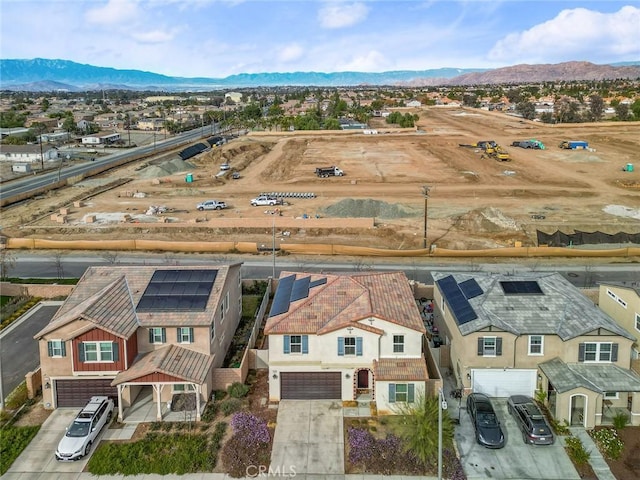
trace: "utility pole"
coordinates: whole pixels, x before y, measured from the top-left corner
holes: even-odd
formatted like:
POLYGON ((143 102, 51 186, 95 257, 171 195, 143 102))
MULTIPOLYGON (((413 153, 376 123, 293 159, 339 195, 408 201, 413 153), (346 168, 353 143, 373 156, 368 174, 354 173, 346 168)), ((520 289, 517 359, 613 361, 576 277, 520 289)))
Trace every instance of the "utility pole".
POLYGON ((272 259, 273 263, 272 270, 272 279, 275 280, 276 260, 276 248, 275 221, 275 213, 274 213, 272 225, 272 259))
POLYGON ((431 188, 430 186, 422 186, 422 193, 424 197, 424 226, 423 247, 424 249, 428 249, 427 229, 428 211, 428 204, 429 192, 431 188))
POLYGON ((39 128, 40 133, 39 138, 40 153, 41 161, 41 171, 44 172, 44 160, 42 142, 42 128, 39 128))

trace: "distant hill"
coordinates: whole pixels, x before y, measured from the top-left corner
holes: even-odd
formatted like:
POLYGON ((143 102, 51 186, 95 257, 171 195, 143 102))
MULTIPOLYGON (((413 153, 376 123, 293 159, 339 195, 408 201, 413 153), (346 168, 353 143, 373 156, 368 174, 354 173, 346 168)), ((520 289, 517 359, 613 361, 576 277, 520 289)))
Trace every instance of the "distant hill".
POLYGON ((74 91, 120 89, 161 91, 199 91, 247 87, 302 86, 346 86, 389 85, 410 86, 515 83, 562 80, 593 80, 623 78, 640 78, 640 63, 619 66, 597 65, 586 62, 570 62, 552 65, 520 65, 490 70, 478 69, 445 68, 416 71, 392 71, 375 73, 359 72, 336 72, 332 73, 308 72, 240 74, 221 78, 196 78, 174 77, 138 70, 125 70, 81 64, 66 60, 36 58, 31 60, 9 59, 0 60, 0 89, 7 90, 40 91, 74 91))

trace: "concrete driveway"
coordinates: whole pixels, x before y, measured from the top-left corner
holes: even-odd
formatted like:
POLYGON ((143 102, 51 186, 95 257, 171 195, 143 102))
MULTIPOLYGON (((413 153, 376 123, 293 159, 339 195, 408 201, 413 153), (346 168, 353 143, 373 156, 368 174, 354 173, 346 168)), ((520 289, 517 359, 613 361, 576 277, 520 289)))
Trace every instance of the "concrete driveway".
POLYGON ((455 437, 461 457, 461 462, 469 480, 474 479, 515 479, 571 480, 580 478, 572 463, 558 438, 554 444, 549 446, 538 446, 528 445, 523 442, 521 432, 512 416, 508 414, 506 399, 492 399, 493 406, 502 425, 506 438, 506 444, 504 448, 496 450, 485 448, 477 443, 470 417, 463 405, 460 416, 460 424, 455 429, 455 437))
POLYGON ((288 476, 294 474, 344 474, 344 454, 343 411, 341 402, 328 400, 285 400, 279 402, 276 427, 271 458, 270 472, 288 476))

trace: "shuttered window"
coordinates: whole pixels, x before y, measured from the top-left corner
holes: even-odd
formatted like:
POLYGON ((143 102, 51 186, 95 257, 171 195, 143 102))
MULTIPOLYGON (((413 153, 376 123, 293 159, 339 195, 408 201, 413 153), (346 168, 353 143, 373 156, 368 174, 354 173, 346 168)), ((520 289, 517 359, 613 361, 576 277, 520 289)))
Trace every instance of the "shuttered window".
POLYGON ((490 357, 502 355, 502 337, 482 337, 478 339, 478 348, 477 352, 478 356, 486 356, 490 357))
POLYGON ((162 344, 166 343, 166 329, 158 327, 149 328, 149 344, 162 344))
POLYGON ((410 383, 408 384, 389 384, 389 402, 394 403, 399 402, 414 403, 415 399, 415 384, 410 383))
POLYGON ((64 341, 60 340, 51 340, 47 342, 48 350, 48 357, 66 357, 66 345, 64 341))
POLYGON ((284 354, 297 353, 308 354, 309 347, 308 344, 308 335, 284 335, 283 352, 284 354))
POLYGON ((579 344, 578 361, 580 362, 593 363, 603 363, 616 362, 618 359, 618 344, 609 342, 586 342, 579 344))
POLYGON ((338 356, 363 356, 363 337, 338 337, 338 356))

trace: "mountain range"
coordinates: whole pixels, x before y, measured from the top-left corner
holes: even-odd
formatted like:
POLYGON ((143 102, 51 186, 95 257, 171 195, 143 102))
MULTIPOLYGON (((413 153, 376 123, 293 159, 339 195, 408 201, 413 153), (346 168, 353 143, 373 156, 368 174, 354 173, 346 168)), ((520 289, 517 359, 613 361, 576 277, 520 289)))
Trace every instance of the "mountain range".
POLYGON ((627 78, 634 79, 640 78, 640 61, 614 65, 598 65, 587 62, 568 62, 556 64, 520 65, 494 69, 445 68, 416 71, 403 70, 374 73, 360 72, 336 72, 332 73, 306 72, 239 74, 222 78, 176 77, 138 70, 125 70, 82 64, 66 60, 37 58, 28 60, 20 59, 0 59, 0 89, 16 91, 75 91, 120 89, 158 91, 206 91, 231 88, 293 86, 410 86, 471 85, 539 82, 547 81, 597 80, 627 78))

